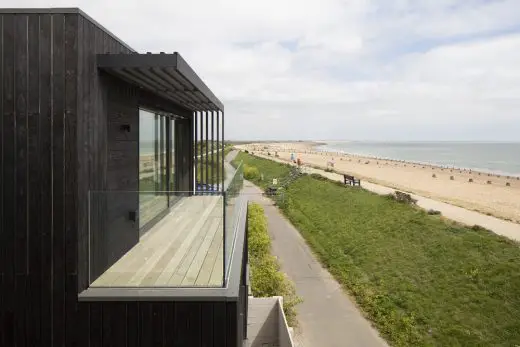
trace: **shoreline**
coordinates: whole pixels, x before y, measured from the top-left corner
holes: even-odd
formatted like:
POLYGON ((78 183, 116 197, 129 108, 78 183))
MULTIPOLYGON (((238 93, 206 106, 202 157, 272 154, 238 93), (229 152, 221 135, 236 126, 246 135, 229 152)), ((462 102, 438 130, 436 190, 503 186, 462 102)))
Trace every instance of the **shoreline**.
POLYGON ((475 173, 490 177, 495 177, 520 181, 520 173, 515 173, 501 172, 479 168, 468 168, 452 166, 446 166, 434 163, 408 160, 392 158, 372 156, 363 154, 340 151, 335 151, 331 149, 323 149, 318 147, 327 145, 328 144, 320 141, 313 142, 309 141, 305 142, 294 143, 290 142, 281 143, 265 143, 259 144, 255 143, 249 145, 260 146, 268 146, 284 144, 290 144, 297 145, 297 147, 289 148, 285 150, 292 150, 296 153, 308 154, 323 153, 333 154, 337 156, 342 156, 353 157, 361 159, 385 161, 399 163, 424 166, 432 167, 444 170, 451 170, 469 173, 475 173), (305 152, 301 152, 298 147, 302 147, 304 146, 308 146, 305 150, 305 152))
POLYGON ((493 176, 497 177, 514 178, 512 179, 520 178, 520 173, 514 173, 491 170, 491 169, 476 168, 462 167, 443 165, 435 163, 409 160, 385 157, 380 157, 363 154, 341 151, 335 151, 331 149, 319 148, 327 145, 319 144, 315 144, 311 147, 313 151, 320 152, 333 153, 337 155, 344 155, 375 160, 384 160, 389 161, 406 163, 418 165, 423 165, 437 167, 439 168, 456 170, 470 172, 474 172, 484 174, 490 174, 493 176))
POLYGON ((280 159, 290 163, 290 152, 294 152, 302 161, 304 165, 325 170, 329 162, 334 158, 334 172, 341 173, 348 173, 366 181, 447 203, 520 224, 520 177, 493 174, 480 171, 457 168, 448 168, 434 165, 398 160, 373 158, 345 153, 316 150, 319 142, 293 143, 287 142, 272 144, 250 144, 242 147, 254 152, 264 153, 271 152, 272 157, 277 150, 280 159))

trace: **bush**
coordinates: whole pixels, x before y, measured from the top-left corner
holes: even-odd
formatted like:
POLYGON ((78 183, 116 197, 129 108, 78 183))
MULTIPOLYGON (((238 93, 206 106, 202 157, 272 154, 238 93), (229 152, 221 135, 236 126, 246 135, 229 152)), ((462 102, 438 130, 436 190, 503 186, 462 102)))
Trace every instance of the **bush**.
POLYGON ((251 166, 245 164, 243 170, 244 178, 248 180, 255 180, 259 178, 260 176, 259 170, 255 167, 251 166))
POLYGON ((440 215, 441 213, 440 211, 432 209, 429 209, 427 212, 428 215, 440 215))
POLYGON ((408 204, 416 204, 417 202, 417 200, 412 198, 410 194, 401 192, 399 191, 395 191, 394 196, 395 194, 395 199, 396 201, 408 204))
POLYGON ((267 221, 264 215, 263 208, 257 204, 250 204, 248 211, 248 249, 250 257, 254 258, 258 258, 265 254, 270 254, 271 240, 267 232, 267 221))
POLYGON ((474 225, 470 228, 473 230, 479 232, 486 232, 492 234, 493 234, 493 231, 490 230, 483 227, 479 225, 474 225))
POLYGON ((238 154, 232 162, 232 165, 237 167, 241 161, 245 164, 244 168, 247 166, 257 168, 259 172, 263 175, 263 180, 260 180, 260 175, 255 179, 248 179, 263 189, 266 189, 271 183, 274 178, 278 179, 279 182, 281 182, 291 173, 292 166, 288 164, 278 164, 275 166, 272 165, 270 160, 249 155, 242 152, 238 154))
POLYGON ((268 233, 267 222, 263 208, 259 205, 254 203, 249 205, 248 210, 248 244, 249 260, 251 272, 251 288, 252 292, 255 297, 283 296, 283 308, 290 326, 296 326, 296 305, 303 301, 296 294, 294 284, 288 279, 284 273, 280 271, 280 266, 276 258, 270 254, 271 241, 268 233))

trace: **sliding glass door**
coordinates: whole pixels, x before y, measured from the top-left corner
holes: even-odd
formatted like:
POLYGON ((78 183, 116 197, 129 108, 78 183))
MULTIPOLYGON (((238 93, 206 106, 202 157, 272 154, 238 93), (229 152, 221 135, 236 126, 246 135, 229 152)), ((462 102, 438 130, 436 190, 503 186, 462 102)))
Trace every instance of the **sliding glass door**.
POLYGON ((170 191, 174 191, 174 155, 173 131, 171 132, 174 122, 173 118, 140 109, 139 150, 140 161, 139 170, 139 227, 142 228, 169 207, 169 201, 170 191))

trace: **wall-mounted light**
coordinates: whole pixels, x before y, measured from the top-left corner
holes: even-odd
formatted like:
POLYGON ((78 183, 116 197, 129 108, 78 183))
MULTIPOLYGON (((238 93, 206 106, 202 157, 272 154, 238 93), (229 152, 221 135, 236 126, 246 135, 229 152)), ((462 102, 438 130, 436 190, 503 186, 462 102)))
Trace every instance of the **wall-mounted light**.
POLYGON ((138 211, 130 211, 128 215, 128 219, 131 221, 136 222, 138 221, 139 217, 138 211))

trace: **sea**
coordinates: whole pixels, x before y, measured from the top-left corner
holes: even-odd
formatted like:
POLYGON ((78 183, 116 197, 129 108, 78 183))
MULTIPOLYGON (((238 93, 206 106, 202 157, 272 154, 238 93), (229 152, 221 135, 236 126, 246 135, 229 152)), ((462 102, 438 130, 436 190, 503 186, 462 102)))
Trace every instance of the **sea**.
POLYGON ((376 142, 354 141, 331 141, 321 145, 316 149, 325 151, 351 153, 351 154, 384 159, 402 160, 412 162, 465 169, 509 176, 520 176, 520 143, 490 142, 376 142))

